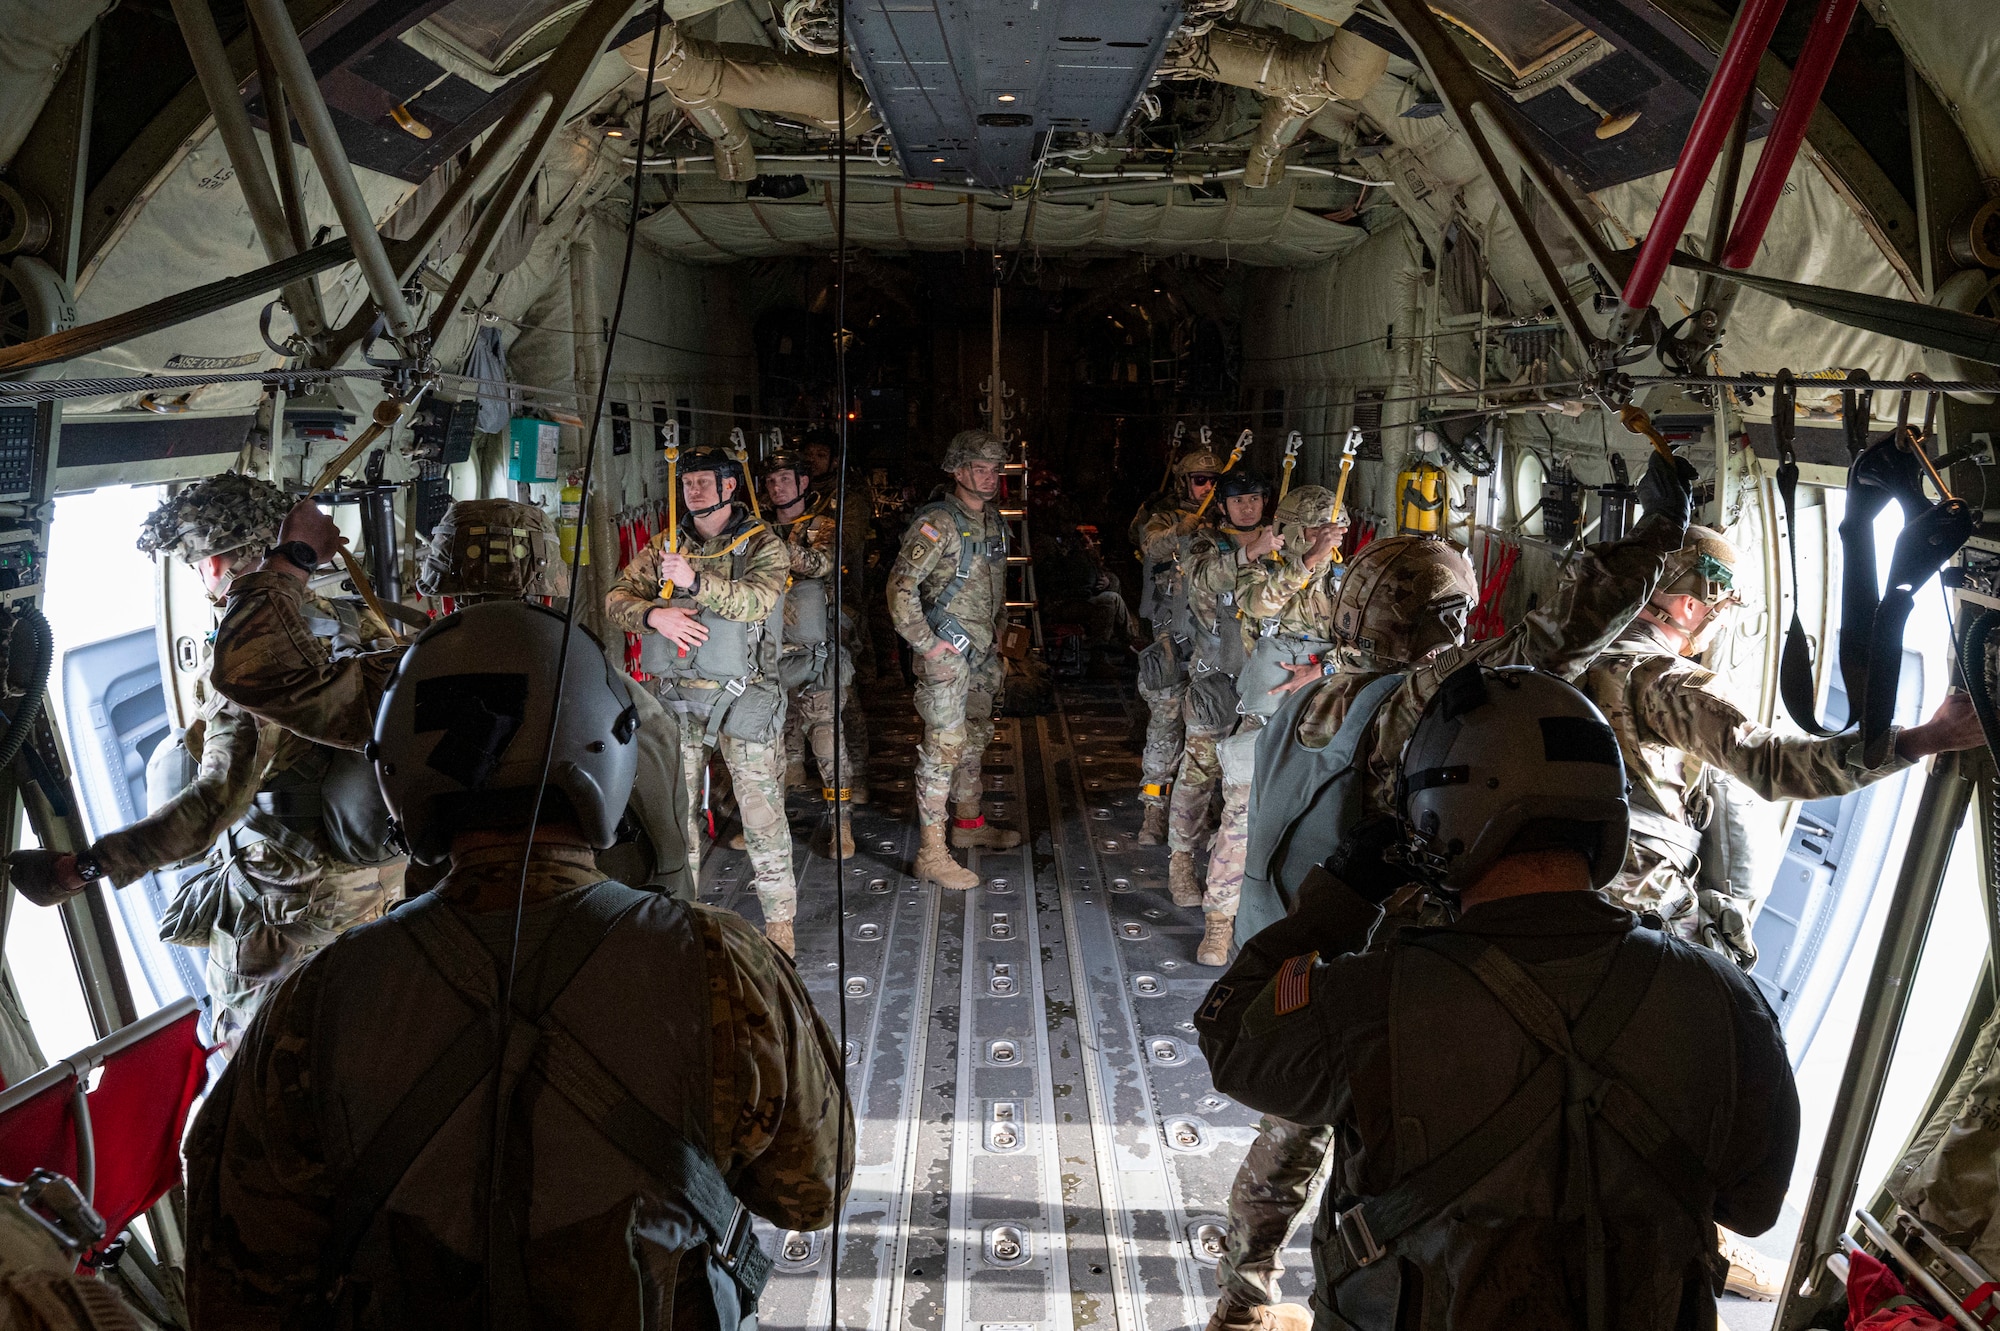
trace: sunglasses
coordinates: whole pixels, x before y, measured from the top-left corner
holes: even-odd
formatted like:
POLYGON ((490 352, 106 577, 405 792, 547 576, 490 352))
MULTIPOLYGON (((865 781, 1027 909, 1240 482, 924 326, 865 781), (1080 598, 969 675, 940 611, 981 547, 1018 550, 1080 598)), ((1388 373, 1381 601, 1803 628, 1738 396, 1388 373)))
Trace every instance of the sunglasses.
POLYGON ((1188 476, 1188 483, 1192 486, 1213 486, 1217 480, 1217 475, 1206 473, 1193 473, 1188 476))

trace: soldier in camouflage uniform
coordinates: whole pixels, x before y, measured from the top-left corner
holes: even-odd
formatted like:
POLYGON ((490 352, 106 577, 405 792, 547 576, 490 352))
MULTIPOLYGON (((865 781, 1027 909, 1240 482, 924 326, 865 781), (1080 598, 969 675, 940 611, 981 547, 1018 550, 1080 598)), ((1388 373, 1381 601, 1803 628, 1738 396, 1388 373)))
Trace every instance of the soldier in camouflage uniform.
POLYGON ((836 838, 841 857, 852 857, 856 850, 851 831, 851 783, 855 777, 838 720, 851 704, 852 666, 837 634, 828 632, 836 609, 831 604, 830 578, 835 566, 836 518, 824 505, 810 502, 811 474, 801 456, 780 451, 767 459, 764 477, 771 522, 784 541, 791 558, 792 588, 787 594, 784 650, 779 670, 788 692, 788 717, 793 711, 818 764, 828 816, 827 829, 815 839, 814 851, 831 858, 836 838))
POLYGON ((1768 801, 1836 798, 1901 770, 1929 754, 1975 747, 1983 741, 1969 698, 1951 693, 1926 724, 1898 730, 1883 763, 1866 766, 1858 731, 1821 739, 1784 736, 1751 721, 1729 698, 1719 679, 1698 663, 1740 599, 1734 589, 1738 553, 1718 532, 1692 526, 1650 603, 1578 682, 1606 716, 1618 736, 1631 787, 1631 837, 1624 867, 1605 892, 1632 911, 1660 913, 1685 937, 1717 947, 1747 969, 1757 959, 1749 924, 1769 884, 1769 861, 1758 870, 1750 837, 1729 826, 1740 814, 1742 789, 1768 801), (1705 853, 1704 830, 1715 853, 1705 853))
MULTIPOLYGON (((321 783, 353 759, 255 716, 228 699, 205 677, 196 682, 200 713, 183 740, 198 766, 192 780, 150 815, 100 838, 76 856, 29 850, 14 853, 14 880, 26 893, 44 881, 60 896, 101 875, 121 889, 151 872, 209 853, 204 867, 184 877, 160 924, 164 942, 207 949, 205 980, 211 999, 214 1038, 233 1051, 265 995, 308 956, 354 925, 374 919, 403 895, 403 860, 382 840, 370 847, 331 829, 319 810, 352 805, 321 783)), ((273 543, 290 504, 278 487, 253 477, 225 472, 181 491, 149 515, 138 544, 148 555, 176 554, 195 569, 218 607, 273 543)), ((346 654, 392 642, 388 628, 365 609, 307 594, 297 630, 318 650, 346 654)), ((364 780, 358 794, 367 811, 387 817, 364 780)))
MULTIPOLYGON (((842 576, 843 640, 859 678, 873 680, 877 673, 874 638, 870 623, 870 596, 871 576, 869 551, 874 539, 875 496, 865 479, 850 479, 844 490, 844 512, 839 514, 844 571, 842 576)), ((834 430, 818 426, 804 434, 798 448, 809 469, 816 503, 830 520, 836 517, 836 491, 839 481, 834 465, 840 442, 834 430)), ((870 798, 867 777, 870 752, 866 711, 862 708, 844 708, 843 728, 847 750, 857 765, 849 782, 850 804, 867 804, 870 798)))
POLYGON ((627 802, 630 699, 589 635, 574 629, 559 721, 553 710, 561 618, 535 606, 496 603, 469 609, 457 630, 420 639, 385 699, 379 769, 385 793, 418 856, 450 864, 437 890, 313 959, 276 991, 200 1112, 188 1139, 188 1305, 193 1326, 469 1326, 501 1321, 533 1327, 739 1325, 741 1288, 730 1272, 758 1269, 744 1208, 784 1230, 827 1227, 851 1181, 856 1136, 835 1042, 788 961, 736 915, 607 882, 592 862, 627 802), (435 734, 415 731, 409 693, 428 684, 443 698, 484 697, 514 724, 495 749, 489 710, 471 711, 459 738, 481 771, 440 761, 435 734), (514 1028, 528 1054, 504 1067, 491 1039, 503 977, 515 955, 514 1028), (555 775, 531 844, 522 814, 537 798, 546 743, 555 775), (481 691, 488 674, 528 680, 517 698, 481 691), (493 1149, 491 1108, 505 1095, 506 1149, 493 1149), (435 1098, 442 1106, 428 1124, 405 1111, 435 1098), (497 1204, 479 1205, 491 1179, 497 1204))
POLYGON ((1148 620, 1154 641, 1140 654, 1138 691, 1149 707, 1149 723, 1141 760, 1141 801, 1145 809, 1137 843, 1156 846, 1166 838, 1171 788, 1185 742, 1184 699, 1188 686, 1187 665, 1191 634, 1188 624, 1173 622, 1185 610, 1182 581, 1191 538, 1201 521, 1223 465, 1215 453, 1200 446, 1174 462, 1175 488, 1141 506, 1128 531, 1139 553, 1143 571, 1140 616, 1148 620))
POLYGON ((1244 553, 1253 544, 1261 548, 1272 487, 1263 478, 1241 467, 1224 475, 1218 483, 1220 521, 1197 532, 1192 541, 1186 572, 1187 598, 1194 639, 1186 704, 1186 745, 1171 797, 1168 831, 1170 888, 1175 905, 1187 907, 1204 904, 1194 860, 1208 822, 1210 803, 1222 779, 1216 746, 1238 724, 1237 678, 1253 644, 1252 627, 1242 616, 1235 596, 1238 579, 1256 559, 1244 553))
POLYGON ((1257 668, 1281 642, 1289 656, 1328 639, 1341 564, 1336 549, 1345 524, 1336 513, 1333 492, 1317 484, 1294 487, 1278 505, 1271 531, 1246 543, 1237 562, 1235 594, 1247 640, 1252 643, 1251 661, 1239 679, 1242 716, 1233 734, 1217 744, 1217 761, 1223 792, 1223 810, 1209 861, 1206 887, 1202 897, 1205 931, 1195 957, 1199 965, 1226 966, 1244 873, 1256 738, 1274 704, 1267 703, 1263 684, 1274 682, 1269 667, 1257 668), (1262 558, 1269 553, 1281 554, 1275 564, 1262 558))
MULTIPOLYGON (((1693 471, 1684 461, 1671 468, 1656 458, 1639 490, 1648 517, 1624 540, 1587 548, 1569 565, 1557 592, 1521 624, 1488 643, 1459 645, 1476 588, 1469 562, 1455 544, 1422 537, 1381 538, 1353 556, 1329 618, 1334 660, 1296 663, 1282 692, 1311 691, 1285 714, 1290 730, 1265 729, 1253 743, 1286 744, 1325 748, 1346 719, 1350 703, 1370 684, 1397 671, 1411 672, 1378 708, 1357 749, 1363 824, 1396 818, 1396 783, 1405 742, 1442 681, 1465 664, 1529 665, 1566 679, 1577 677, 1646 602, 1687 526, 1693 471)), ((1302 1306, 1274 1304, 1283 1267, 1277 1255, 1311 1201, 1312 1184, 1325 1160, 1333 1130, 1266 1116, 1232 1188, 1225 1250, 1216 1274, 1222 1294, 1208 1331, 1306 1327, 1311 1316, 1302 1306)), ((1269 800, 1256 800, 1248 811, 1251 820, 1270 815, 1269 800)), ((1288 792, 1291 805, 1310 805, 1313 792, 1288 792)))
POLYGON ((916 769, 916 801, 922 839, 913 876, 952 890, 969 890, 980 876, 957 863, 945 844, 946 798, 952 805, 951 845, 1007 849, 1020 844, 1020 833, 987 825, 982 811, 982 754, 994 735, 993 713, 1005 676, 996 641, 1007 622, 1005 586, 1007 531, 995 501, 1006 447, 985 430, 966 430, 953 437, 940 464, 954 478, 951 492, 916 509, 886 587, 889 612, 896 631, 911 645, 917 682, 914 704, 926 727, 916 769))
MULTIPOLYGON (((748 510, 746 479, 734 459, 719 451, 697 452, 679 464, 685 511, 672 552, 665 531, 635 555, 606 597, 606 615, 615 626, 646 638, 645 668, 661 701, 681 716, 687 740, 700 733, 703 741, 681 746, 687 788, 698 789, 709 745, 719 749, 735 791, 768 937, 790 954, 797 899, 782 784, 784 701, 776 670, 782 635, 782 605, 792 560, 783 540, 748 510)), ((697 844, 692 808, 687 826, 688 845, 697 844)))

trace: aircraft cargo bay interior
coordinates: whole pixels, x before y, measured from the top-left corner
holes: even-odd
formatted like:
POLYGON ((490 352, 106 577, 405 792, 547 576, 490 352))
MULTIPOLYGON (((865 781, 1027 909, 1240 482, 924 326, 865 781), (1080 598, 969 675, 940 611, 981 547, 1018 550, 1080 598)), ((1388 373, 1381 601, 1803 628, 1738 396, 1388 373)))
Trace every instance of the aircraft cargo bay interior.
POLYGON ((1210 1331, 1987 1327, 2000 1312, 2000 635, 2000 21, 1978 0, 0 0, 0 947, 0 1328, 670 1327, 680 1331, 1210 1331))

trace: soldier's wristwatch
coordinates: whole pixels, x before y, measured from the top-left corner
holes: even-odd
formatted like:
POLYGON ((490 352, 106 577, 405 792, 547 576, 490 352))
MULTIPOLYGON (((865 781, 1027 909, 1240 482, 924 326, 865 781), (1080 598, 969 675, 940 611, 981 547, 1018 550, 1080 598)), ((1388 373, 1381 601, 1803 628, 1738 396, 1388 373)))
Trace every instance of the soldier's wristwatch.
POLYGON ((87 884, 103 877, 105 872, 98 857, 93 849, 87 848, 76 853, 73 858, 75 870, 83 882, 87 884))
POLYGON ((308 543, 301 540, 295 540, 282 543, 272 547, 271 554, 284 558, 309 574, 315 570, 320 562, 316 550, 308 543))

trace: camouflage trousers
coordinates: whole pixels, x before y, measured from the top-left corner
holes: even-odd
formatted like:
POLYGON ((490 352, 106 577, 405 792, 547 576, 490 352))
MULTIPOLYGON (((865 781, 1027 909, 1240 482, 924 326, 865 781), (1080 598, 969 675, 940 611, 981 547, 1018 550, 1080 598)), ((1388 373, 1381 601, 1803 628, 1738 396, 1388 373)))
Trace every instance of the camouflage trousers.
POLYGON ((1141 685, 1138 691, 1149 707, 1148 727, 1141 759, 1141 802, 1150 806, 1168 803, 1168 793, 1181 759, 1185 741, 1184 701, 1188 686, 1184 678, 1171 688, 1155 689, 1141 685))
POLYGON ((793 762, 795 753, 803 766, 803 751, 809 746, 821 777, 822 794, 839 788, 848 789, 858 782, 852 756, 853 750, 844 732, 852 727, 851 671, 844 658, 830 664, 820 679, 798 686, 789 699, 787 731, 787 763, 793 762), (829 686, 839 665, 838 689, 829 686), (837 702, 840 719, 847 722, 846 726, 836 725, 837 702))
POLYGON ((1268 1115, 1260 1120, 1258 1134, 1237 1173, 1230 1192, 1225 1249, 1218 1262, 1216 1278, 1222 1302, 1242 1309, 1280 1302, 1278 1283, 1284 1269, 1279 1254, 1319 1190, 1333 1132, 1331 1126, 1294 1124, 1268 1115))
POLYGON ((926 729, 917 752, 916 800, 921 826, 943 825, 947 817, 947 802, 977 801, 981 798, 983 754, 995 732, 993 715, 1004 680, 1004 666, 996 651, 990 650, 967 658, 947 652, 935 661, 915 656, 915 707, 926 729))
MULTIPOLYGON (((777 730, 766 740, 742 740, 724 733, 718 736, 716 749, 728 772, 737 804, 760 905, 766 922, 783 922, 795 918, 797 897, 792 864, 792 843, 785 813, 783 789, 783 720, 780 716, 777 730)), ((685 740, 680 749, 684 781, 690 794, 686 826, 687 845, 699 846, 700 796, 709 751, 700 740, 711 691, 687 686, 683 700, 676 701, 668 690, 661 700, 682 717, 685 740)))
POLYGON ((1223 776, 1216 748, 1224 736, 1210 733, 1199 733, 1190 727, 1169 804, 1168 845, 1173 853, 1191 853, 1198 849, 1208 828, 1210 804, 1223 776))
POLYGON ((1264 727, 1265 718, 1245 714, 1233 735, 1215 745, 1224 805, 1211 851, 1203 902, 1203 912, 1233 916, 1237 913, 1247 857, 1248 812, 1251 795, 1257 733, 1264 727))

